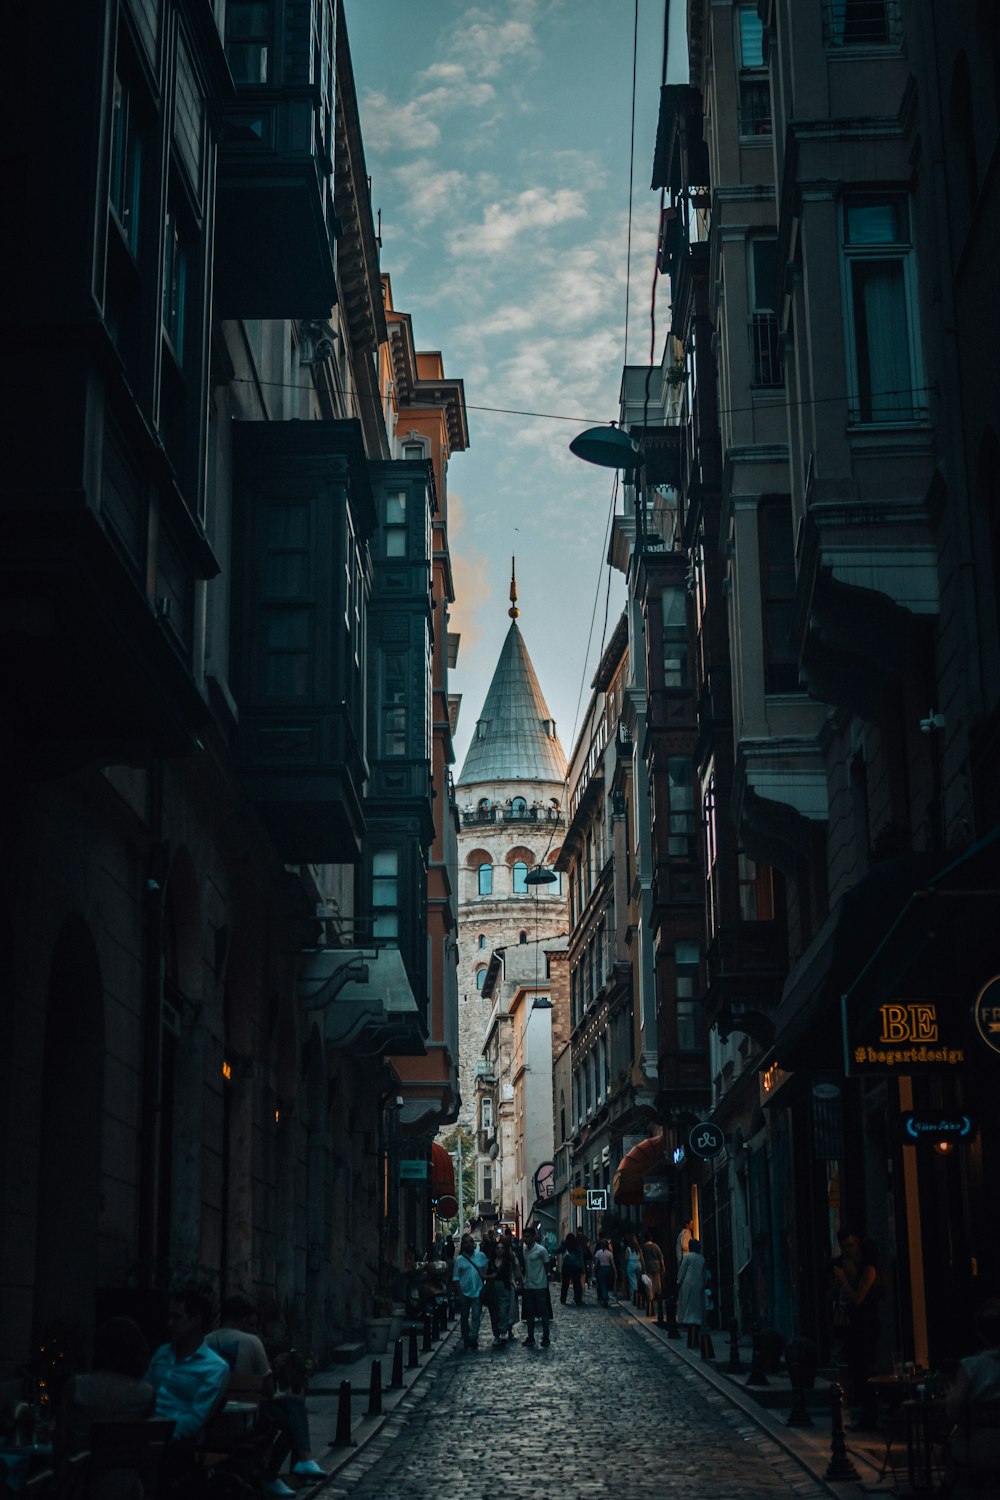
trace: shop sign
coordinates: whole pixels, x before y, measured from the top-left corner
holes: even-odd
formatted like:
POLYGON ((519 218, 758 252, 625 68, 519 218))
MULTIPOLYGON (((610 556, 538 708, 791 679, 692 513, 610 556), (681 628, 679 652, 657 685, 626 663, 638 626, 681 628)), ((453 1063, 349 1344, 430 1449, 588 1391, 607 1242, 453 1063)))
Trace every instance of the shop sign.
POLYGON ((688 1146, 695 1155, 703 1159, 710 1159, 719 1155, 725 1147, 725 1136, 720 1127, 712 1121, 702 1121, 695 1125, 689 1133, 688 1146))
POLYGON ((570 1200, 572 1205, 577 1206, 585 1206, 587 1199, 587 1189, 580 1187, 573 1187, 570 1192, 570 1200))
POLYGON ((399 1165, 399 1175, 401 1180, 423 1180, 427 1178, 428 1172, 428 1164, 426 1160, 413 1160, 401 1159, 399 1165))
POLYGON ((675 1147, 672 1153, 672 1161, 675 1166, 680 1166, 685 1159, 686 1154, 684 1145, 680 1145, 675 1147))
POLYGON ((946 1073, 960 1067, 965 1060, 960 1009, 949 996, 929 999, 892 999, 865 1011, 863 1016, 849 1014, 846 995, 842 1002, 845 1049, 845 1068, 848 1075, 882 1074, 896 1072, 908 1074, 946 1073))
POLYGON ((587 1189, 587 1210, 606 1211, 608 1206, 608 1195, 606 1189, 587 1189))
POLYGON ((984 986, 976 998, 973 1011, 976 1028, 981 1039, 991 1050, 1000 1053, 1000 974, 990 979, 984 986))
POLYGON ((923 1112, 906 1112, 901 1117, 905 1144, 913 1144, 923 1139, 934 1141, 951 1138, 960 1139, 968 1139, 973 1133, 974 1128, 971 1118, 965 1114, 934 1114, 923 1112))

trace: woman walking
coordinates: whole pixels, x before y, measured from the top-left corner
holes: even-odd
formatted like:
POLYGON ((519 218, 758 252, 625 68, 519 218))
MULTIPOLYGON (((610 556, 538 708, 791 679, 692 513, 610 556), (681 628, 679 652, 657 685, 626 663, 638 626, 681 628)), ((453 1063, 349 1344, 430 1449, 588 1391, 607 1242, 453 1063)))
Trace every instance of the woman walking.
POLYGON ((582 1276, 583 1268, 583 1259, 576 1236, 571 1232, 566 1234, 561 1249, 561 1281, 560 1300, 562 1304, 566 1304, 568 1288, 572 1283, 574 1304, 579 1307, 583 1302, 582 1276))
POLYGON ((695 1238, 690 1239, 687 1253, 683 1256, 678 1271, 678 1299, 677 1324, 700 1331, 704 1320, 704 1302, 707 1267, 702 1251, 701 1242, 695 1238))
POLYGON ((594 1256, 594 1262, 596 1270, 596 1280, 599 1303, 604 1306, 610 1306, 610 1294, 615 1282, 615 1262, 610 1240, 600 1240, 594 1256))
POLYGON ((633 1302, 637 1306, 637 1295, 642 1264, 642 1252, 637 1236, 634 1232, 628 1235, 626 1257, 626 1272, 628 1284, 628 1290, 633 1302))

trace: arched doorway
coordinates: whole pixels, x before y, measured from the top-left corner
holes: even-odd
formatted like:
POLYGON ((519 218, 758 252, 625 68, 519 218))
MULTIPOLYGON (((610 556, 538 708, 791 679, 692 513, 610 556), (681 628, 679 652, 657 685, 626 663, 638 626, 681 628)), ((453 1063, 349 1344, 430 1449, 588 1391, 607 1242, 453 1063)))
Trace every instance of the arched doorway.
POLYGON ((74 914, 64 924, 55 943, 50 974, 45 1029, 39 1153, 34 1319, 36 1333, 43 1334, 55 1324, 80 1325, 90 1333, 98 1275, 98 1220, 100 1204, 105 1040, 103 984, 96 946, 84 918, 74 914))

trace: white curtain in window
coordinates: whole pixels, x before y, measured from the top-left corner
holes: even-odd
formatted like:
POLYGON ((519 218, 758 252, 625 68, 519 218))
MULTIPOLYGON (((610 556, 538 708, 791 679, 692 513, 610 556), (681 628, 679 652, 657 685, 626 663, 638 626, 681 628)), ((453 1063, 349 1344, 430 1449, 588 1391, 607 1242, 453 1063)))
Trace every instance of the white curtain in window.
POLYGON ((896 260, 854 262, 853 285, 858 377, 859 416, 864 421, 900 419, 912 413, 913 399, 906 300, 902 264, 896 260))

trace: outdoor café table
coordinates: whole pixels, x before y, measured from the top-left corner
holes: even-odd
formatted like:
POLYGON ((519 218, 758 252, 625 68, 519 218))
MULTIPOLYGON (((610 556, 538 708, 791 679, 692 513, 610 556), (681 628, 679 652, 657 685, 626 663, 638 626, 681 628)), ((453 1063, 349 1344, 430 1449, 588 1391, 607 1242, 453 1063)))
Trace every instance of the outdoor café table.
POLYGON ((941 1467, 935 1449, 944 1444, 946 1427, 946 1401, 944 1397, 908 1399, 903 1402, 902 1407, 906 1438, 908 1479, 915 1494, 931 1494, 941 1477, 941 1467))

